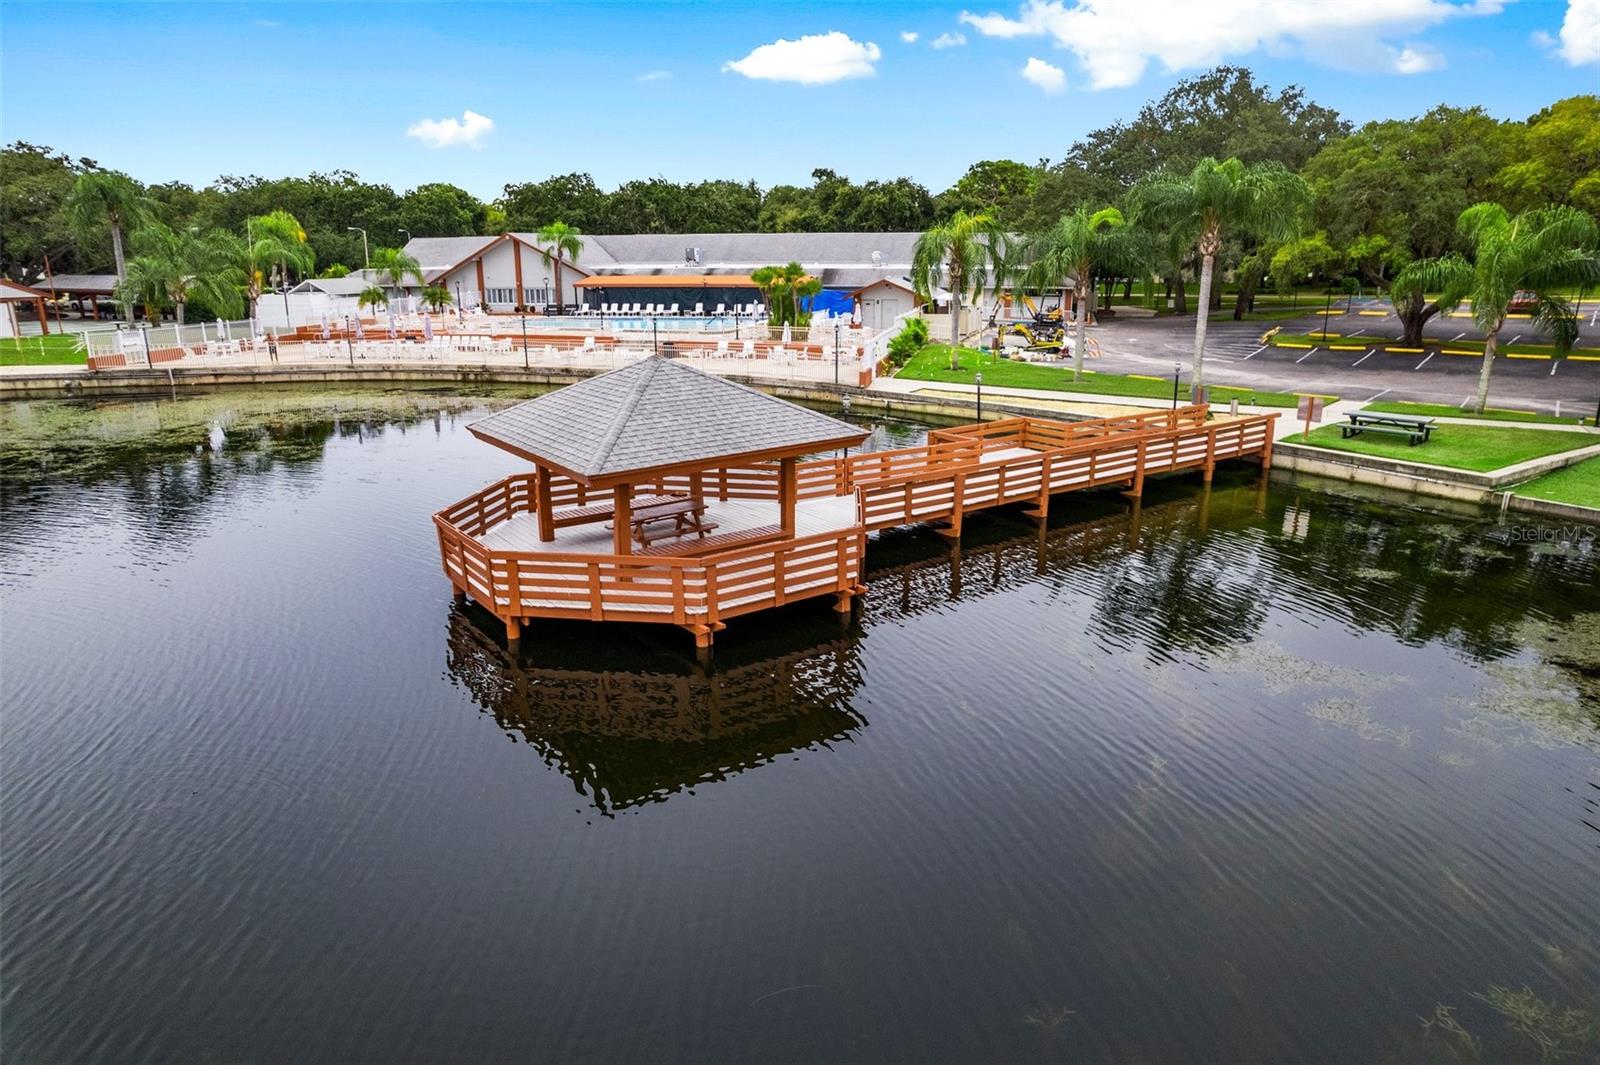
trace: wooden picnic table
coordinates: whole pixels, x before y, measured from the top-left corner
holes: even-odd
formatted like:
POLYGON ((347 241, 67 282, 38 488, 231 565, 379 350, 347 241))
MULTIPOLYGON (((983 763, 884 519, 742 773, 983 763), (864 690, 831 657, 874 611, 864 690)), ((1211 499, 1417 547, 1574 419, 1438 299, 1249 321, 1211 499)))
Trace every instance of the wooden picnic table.
POLYGON ((703 538, 718 525, 704 519, 705 505, 703 498, 683 496, 651 502, 631 509, 630 520, 633 538, 645 546, 662 539, 684 536, 694 533, 703 538))

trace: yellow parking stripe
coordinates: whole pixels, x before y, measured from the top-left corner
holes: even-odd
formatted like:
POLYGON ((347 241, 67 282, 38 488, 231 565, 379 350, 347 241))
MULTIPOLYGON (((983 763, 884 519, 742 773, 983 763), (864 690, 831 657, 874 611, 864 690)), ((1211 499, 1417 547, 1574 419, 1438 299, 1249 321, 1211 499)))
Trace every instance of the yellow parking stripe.
POLYGON ((1367 350, 1365 345, 1349 345, 1335 344, 1329 346, 1331 350, 1358 351, 1363 351, 1367 350))
POLYGON ((1600 362, 1600 355, 1569 355, 1568 359, 1573 361, 1594 362, 1600 362))
POLYGON ((1273 345, 1280 348, 1311 349, 1315 345, 1306 344, 1282 342, 1273 345))
POLYGON ((1441 349, 1441 354, 1450 355, 1464 355, 1468 356, 1481 355, 1482 351, 1477 351, 1470 349, 1441 349))
POLYGON ((1542 360, 1546 361, 1550 360, 1552 356, 1544 354, 1507 353, 1504 357, 1514 359, 1542 360))
POLYGON ((1387 317, 1391 312, 1385 311, 1363 310, 1356 313, 1365 316, 1374 316, 1387 317))
POLYGON ((1420 348, 1392 347, 1388 347, 1384 349, 1389 353, 1416 354, 1424 353, 1424 349, 1420 348))

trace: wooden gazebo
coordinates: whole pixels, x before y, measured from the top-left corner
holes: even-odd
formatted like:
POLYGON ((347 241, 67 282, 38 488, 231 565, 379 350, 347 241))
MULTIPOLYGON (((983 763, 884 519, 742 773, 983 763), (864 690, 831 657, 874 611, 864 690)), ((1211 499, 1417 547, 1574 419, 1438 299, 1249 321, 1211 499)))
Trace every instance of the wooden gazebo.
POLYGON ((505 619, 509 636, 517 638, 523 619, 537 616, 663 621, 684 625, 706 647, 723 617, 812 595, 835 594, 844 609, 858 589, 863 534, 853 496, 827 465, 825 478, 800 479, 800 457, 858 445, 868 431, 666 358, 653 357, 492 414, 468 427, 475 436, 531 462, 533 474, 513 477, 437 515, 445 564, 459 595, 469 593, 505 619))

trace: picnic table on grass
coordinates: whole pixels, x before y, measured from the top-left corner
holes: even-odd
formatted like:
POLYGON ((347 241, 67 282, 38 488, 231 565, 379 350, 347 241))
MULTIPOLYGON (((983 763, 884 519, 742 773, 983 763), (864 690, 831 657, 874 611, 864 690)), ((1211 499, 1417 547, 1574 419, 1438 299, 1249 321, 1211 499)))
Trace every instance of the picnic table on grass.
POLYGON ((1404 415, 1357 411, 1348 414, 1349 423, 1341 427, 1341 437, 1347 439, 1368 432, 1407 437, 1410 446, 1427 442, 1435 425, 1434 420, 1404 415))

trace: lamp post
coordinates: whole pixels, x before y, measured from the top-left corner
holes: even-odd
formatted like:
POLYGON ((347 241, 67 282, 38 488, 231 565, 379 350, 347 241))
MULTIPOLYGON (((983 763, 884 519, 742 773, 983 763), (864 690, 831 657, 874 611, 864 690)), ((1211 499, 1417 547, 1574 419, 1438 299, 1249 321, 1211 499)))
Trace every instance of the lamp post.
POLYGON ((979 424, 983 420, 982 415, 982 383, 983 379, 980 371, 975 374, 975 382, 977 390, 976 405, 976 417, 979 424))
POLYGON ((1174 369, 1172 403, 1172 408, 1175 412, 1178 403, 1179 389, 1180 385, 1181 363, 1174 362, 1174 369))
POLYGON ((410 230, 403 227, 398 227, 397 232, 404 234, 408 243, 412 238, 410 230))
POLYGON ((1332 289, 1330 285, 1326 290, 1325 295, 1325 309, 1322 321, 1322 339, 1325 344, 1327 337, 1327 325, 1328 315, 1331 310, 1331 301, 1332 289))
POLYGON ((367 232, 365 228, 352 226, 347 226, 347 231, 356 231, 362 234, 363 241, 364 263, 366 269, 370 269, 370 255, 367 232))
POLYGON ((462 313, 461 294, 461 284, 458 278, 455 283, 456 293, 456 300, 455 304, 459 321, 462 313))
POLYGON ((354 367, 353 347, 353 343, 352 339, 353 331, 349 317, 347 315, 346 320, 346 329, 347 351, 349 355, 349 363, 352 368, 354 367))
POLYGON ((839 367, 840 357, 840 325, 836 322, 835 326, 834 369, 834 383, 836 387, 839 385, 839 375, 840 371, 839 367))
MULTIPOLYGON (((548 309, 551 302, 550 283, 550 277, 545 277, 543 282, 544 288, 544 301, 546 305, 546 313, 549 313, 548 309)), ((559 305, 557 310, 560 310, 559 305)))
POLYGON ((524 358, 524 367, 525 371, 529 369, 529 361, 526 330, 526 316, 523 314, 519 316, 521 324, 522 342, 522 347, 524 358))
POLYGON ((653 314, 650 319, 652 332, 652 346, 654 355, 659 355, 659 347, 657 335, 657 319, 653 314))
POLYGON ((597 288, 600 311, 600 328, 603 333, 605 327, 604 316, 605 298, 605 288, 602 286, 597 288))

